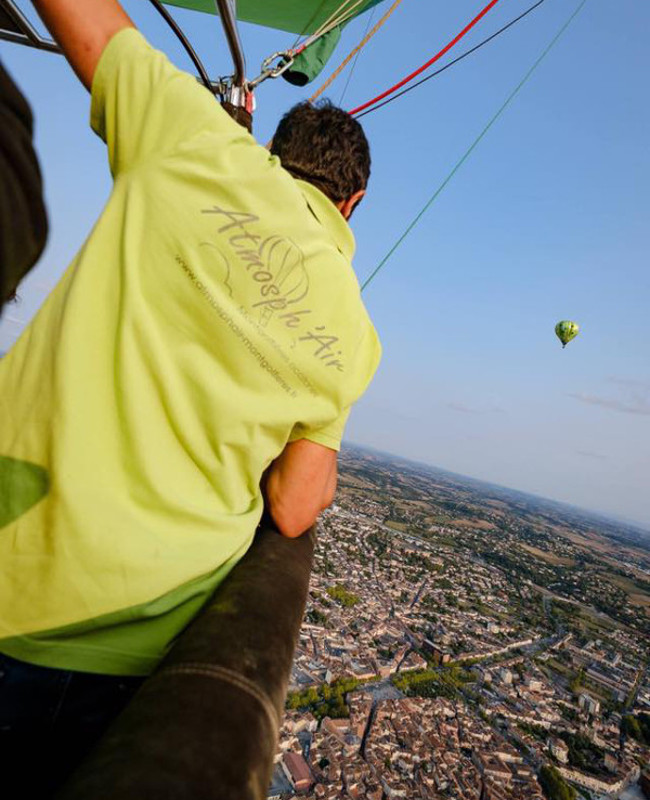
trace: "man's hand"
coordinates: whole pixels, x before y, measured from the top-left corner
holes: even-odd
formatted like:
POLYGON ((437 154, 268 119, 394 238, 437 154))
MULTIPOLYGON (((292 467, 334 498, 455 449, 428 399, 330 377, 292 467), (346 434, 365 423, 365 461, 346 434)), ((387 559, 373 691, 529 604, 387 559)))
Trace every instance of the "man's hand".
POLYGON ((61 48, 68 61, 85 87, 90 90, 96 67, 104 48, 115 34, 126 27, 134 27, 132 22, 117 0, 34 0, 35 7, 52 35, 61 48))
POLYGON ((267 509, 279 530, 284 536, 295 538, 307 530, 315 521, 319 513, 330 505, 334 497, 337 481, 337 451, 303 439, 288 444, 278 458, 274 461, 266 472, 262 484, 262 489, 267 509))

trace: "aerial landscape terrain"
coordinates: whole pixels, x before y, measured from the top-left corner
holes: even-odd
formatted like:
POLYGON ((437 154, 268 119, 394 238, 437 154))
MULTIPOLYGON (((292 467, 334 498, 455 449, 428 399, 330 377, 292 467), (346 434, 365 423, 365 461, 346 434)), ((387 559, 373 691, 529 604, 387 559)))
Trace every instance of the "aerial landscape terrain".
POLYGON ((417 798, 471 800, 558 800, 650 797, 650 782, 645 772, 650 758, 650 535, 640 529, 567 506, 350 445, 341 452, 339 487, 335 504, 321 516, 310 594, 296 654, 269 798, 417 798))

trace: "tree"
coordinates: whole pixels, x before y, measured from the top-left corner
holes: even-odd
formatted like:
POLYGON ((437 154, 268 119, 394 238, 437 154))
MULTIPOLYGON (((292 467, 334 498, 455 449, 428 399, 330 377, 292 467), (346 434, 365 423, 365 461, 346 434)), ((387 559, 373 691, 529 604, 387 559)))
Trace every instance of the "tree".
POLYGON ((574 676, 569 682, 569 689, 572 693, 577 694, 583 686, 584 676, 585 678, 585 671, 582 667, 574 676))
POLYGON ((642 713, 637 716, 630 714, 624 716, 621 725, 622 732, 638 741, 640 743, 646 745, 650 744, 650 715, 642 713))
POLYGON ((568 784, 556 768, 548 765, 542 767, 538 776, 539 782, 548 800, 574 800, 577 796, 575 789, 568 784))
POLYGON ((558 736, 564 740, 568 747, 569 751, 568 756, 570 765, 591 774, 598 775, 602 773, 602 762, 604 755, 604 751, 593 742, 584 734, 579 732, 575 733, 567 731, 561 731, 558 736))
POLYGON ((360 597, 340 586, 336 585, 327 588, 326 591, 329 596, 345 608, 351 608, 360 602, 360 597))
POLYGON ((312 608, 307 612, 306 617, 307 621, 312 624, 324 626, 327 626, 328 619, 328 615, 316 608, 312 608))

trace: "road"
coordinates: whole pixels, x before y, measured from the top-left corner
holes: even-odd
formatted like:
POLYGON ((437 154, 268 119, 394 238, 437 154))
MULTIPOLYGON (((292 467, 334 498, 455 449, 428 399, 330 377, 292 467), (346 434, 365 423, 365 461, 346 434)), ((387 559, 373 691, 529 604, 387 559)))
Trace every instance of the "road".
POLYGON ((411 609, 418 603, 428 583, 428 579, 429 578, 425 577, 422 582, 412 602, 409 607, 411 609))
POLYGON ((361 691, 372 696, 373 703, 364 732, 360 749, 360 755, 365 761, 365 752, 366 744, 376 717, 377 704, 382 701, 393 699, 399 699, 405 696, 392 683, 389 678, 376 683, 365 685, 361 691))

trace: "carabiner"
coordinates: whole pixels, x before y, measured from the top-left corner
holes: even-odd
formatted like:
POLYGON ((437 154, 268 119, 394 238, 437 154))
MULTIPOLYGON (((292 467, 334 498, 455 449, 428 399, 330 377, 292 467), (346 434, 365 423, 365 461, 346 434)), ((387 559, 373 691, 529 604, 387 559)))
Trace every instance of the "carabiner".
POLYGON ((259 76, 248 83, 249 89, 253 89, 262 82, 269 78, 275 79, 279 77, 293 65, 294 61, 294 55, 293 51, 281 51, 273 54, 264 60, 261 67, 261 72, 259 76), (270 66, 277 61, 278 61, 275 67, 270 66))

